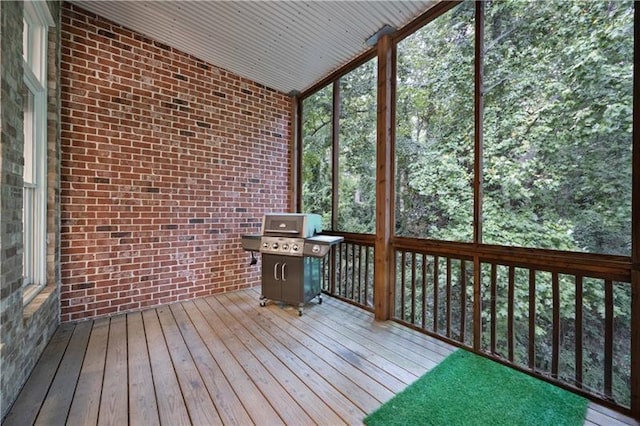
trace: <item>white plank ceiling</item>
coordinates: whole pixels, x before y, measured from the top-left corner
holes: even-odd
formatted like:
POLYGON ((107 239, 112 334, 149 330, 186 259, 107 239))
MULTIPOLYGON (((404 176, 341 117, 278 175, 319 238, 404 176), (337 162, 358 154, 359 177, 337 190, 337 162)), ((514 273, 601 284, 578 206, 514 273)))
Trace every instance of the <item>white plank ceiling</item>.
POLYGON ((190 54, 202 60, 282 92, 303 91, 334 70, 368 49, 366 40, 386 24, 399 29, 434 5, 434 1, 248 1, 116 1, 72 0, 74 4, 155 40, 190 54))

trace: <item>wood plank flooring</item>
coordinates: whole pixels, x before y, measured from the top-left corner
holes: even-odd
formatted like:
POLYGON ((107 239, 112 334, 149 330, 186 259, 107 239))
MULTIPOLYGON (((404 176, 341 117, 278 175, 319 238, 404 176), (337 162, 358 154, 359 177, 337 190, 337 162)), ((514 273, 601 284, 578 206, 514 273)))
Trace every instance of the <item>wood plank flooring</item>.
MULTIPOLYGON (((252 289, 184 302, 145 311, 73 324, 63 324, 56 333, 3 424, 8 426, 36 424, 49 425, 196 425, 361 424, 365 416, 440 362, 456 348, 393 322, 375 322, 370 313, 325 295, 323 304, 310 304, 302 317, 297 317, 297 309, 272 303, 263 308, 258 306, 258 291, 252 289)), ((590 403, 586 425, 613 425, 636 424, 630 418, 590 403)))

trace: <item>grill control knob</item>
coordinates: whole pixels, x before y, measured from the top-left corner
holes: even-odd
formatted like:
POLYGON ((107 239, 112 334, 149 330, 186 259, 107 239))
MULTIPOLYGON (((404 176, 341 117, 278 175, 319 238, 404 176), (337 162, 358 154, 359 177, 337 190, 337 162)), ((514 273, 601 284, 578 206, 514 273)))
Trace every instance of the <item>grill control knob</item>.
POLYGON ((272 244, 272 248, 275 250, 277 250, 279 246, 277 242, 275 242, 272 244))
POLYGON ((320 251, 320 246, 318 245, 313 245, 312 250, 313 253, 319 253, 320 251))
POLYGON ((289 249, 289 244, 285 243, 282 244, 282 248, 284 251, 288 251, 289 249))
POLYGON ((269 247, 269 243, 265 242, 263 244, 263 248, 268 249, 269 247))
POLYGON ((292 251, 296 252, 300 249, 299 248, 298 244, 293 244, 292 247, 292 251))

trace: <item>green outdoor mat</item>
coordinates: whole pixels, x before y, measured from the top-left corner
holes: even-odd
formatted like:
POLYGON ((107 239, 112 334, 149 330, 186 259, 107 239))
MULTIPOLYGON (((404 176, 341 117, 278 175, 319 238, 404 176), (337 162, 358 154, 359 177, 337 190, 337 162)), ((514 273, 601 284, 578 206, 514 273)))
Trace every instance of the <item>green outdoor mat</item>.
POLYGON ((419 379, 367 417, 363 421, 368 426, 389 425, 486 425, 492 426, 537 425, 583 425, 587 406, 587 399, 487 359, 463 350, 458 350, 445 359, 442 363, 419 379))

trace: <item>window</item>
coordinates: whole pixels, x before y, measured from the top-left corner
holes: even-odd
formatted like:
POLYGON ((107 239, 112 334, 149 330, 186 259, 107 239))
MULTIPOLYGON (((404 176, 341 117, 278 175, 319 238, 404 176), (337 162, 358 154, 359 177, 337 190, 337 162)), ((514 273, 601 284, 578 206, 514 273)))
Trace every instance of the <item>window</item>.
POLYGON ((339 79, 340 107, 339 119, 338 216, 337 230, 355 233, 375 233, 376 160, 377 59, 373 59, 339 79))
POLYGON ((23 37, 24 92, 23 99, 24 162, 23 175, 23 264, 24 300, 27 304, 46 283, 46 220, 47 188, 46 184, 47 174, 46 166, 47 162, 47 73, 46 69, 47 57, 47 36, 48 26, 53 25, 53 21, 45 2, 29 2, 24 2, 23 37))
POLYGON ((466 2, 436 19, 399 43, 397 47, 397 72, 395 170, 395 199, 396 235, 454 241, 471 241, 473 236, 474 114, 474 2, 466 2))
POLYGON ((625 255, 630 255, 631 241, 632 107, 633 101, 633 2, 557 1, 531 3, 515 1, 487 2, 485 8, 484 53, 484 104, 483 243, 625 255))
POLYGON ((376 149, 377 61, 375 57, 304 99, 302 105, 302 212, 322 214, 324 229, 355 233, 375 233, 376 149))
POLYGON ((302 175, 302 212, 313 213, 321 214, 323 218, 323 229, 332 230, 332 146, 333 86, 329 85, 303 100, 302 107, 302 140, 303 144, 302 175))

